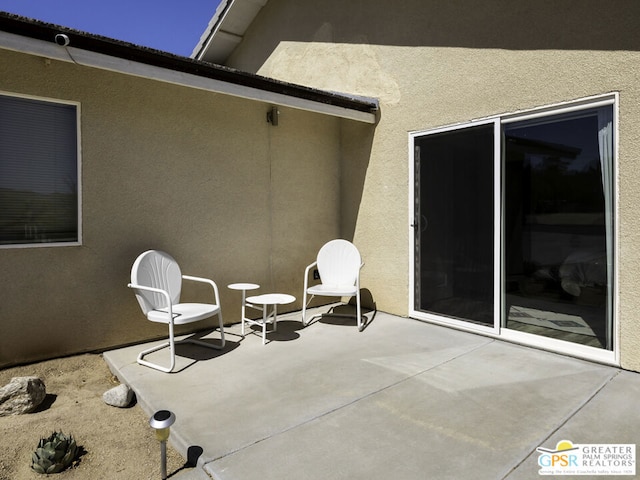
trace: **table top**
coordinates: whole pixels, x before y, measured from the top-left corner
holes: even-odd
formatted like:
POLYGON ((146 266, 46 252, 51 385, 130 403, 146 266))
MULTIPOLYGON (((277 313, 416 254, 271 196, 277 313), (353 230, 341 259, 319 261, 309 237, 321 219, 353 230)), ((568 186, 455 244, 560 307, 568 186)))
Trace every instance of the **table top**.
POLYGON ((250 283, 233 283, 228 285, 228 288, 236 290, 251 290, 256 289, 260 287, 258 284, 250 283))
POLYGON ((286 304, 294 302, 296 300, 294 296, 288 294, 274 293, 265 294, 248 297, 247 296, 246 301, 250 303, 267 305, 282 304, 286 304))

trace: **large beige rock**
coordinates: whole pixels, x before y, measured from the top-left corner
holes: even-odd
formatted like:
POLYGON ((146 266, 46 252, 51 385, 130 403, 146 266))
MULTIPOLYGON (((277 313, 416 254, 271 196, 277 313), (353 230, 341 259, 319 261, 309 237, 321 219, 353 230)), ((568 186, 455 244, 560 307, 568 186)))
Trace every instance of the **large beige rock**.
POLYGON ((103 401, 107 404, 112 406, 121 408, 125 408, 129 406, 133 400, 134 394, 133 390, 125 384, 122 384, 107 391, 103 395, 103 401))
POLYGON ((46 388, 44 383, 40 378, 33 376, 27 377, 15 377, 6 385, 0 389, 0 417, 5 416, 22 414, 30 412, 36 409, 46 397, 46 388))

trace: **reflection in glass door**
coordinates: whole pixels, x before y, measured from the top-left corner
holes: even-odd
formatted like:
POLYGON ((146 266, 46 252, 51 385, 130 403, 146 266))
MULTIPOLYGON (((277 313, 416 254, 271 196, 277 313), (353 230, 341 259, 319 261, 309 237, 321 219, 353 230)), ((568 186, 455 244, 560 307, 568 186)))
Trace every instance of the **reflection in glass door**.
POLYGON ((505 124, 503 128, 504 140, 504 285, 505 289, 503 327, 599 348, 611 349, 611 246, 611 206, 612 106, 505 124))

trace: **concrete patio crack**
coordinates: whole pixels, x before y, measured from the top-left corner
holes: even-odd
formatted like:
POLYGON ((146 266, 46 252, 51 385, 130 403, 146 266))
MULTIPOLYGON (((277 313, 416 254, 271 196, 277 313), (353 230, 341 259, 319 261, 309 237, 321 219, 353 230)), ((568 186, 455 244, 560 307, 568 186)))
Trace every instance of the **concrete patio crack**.
MULTIPOLYGON (((581 411, 608 385, 620 374, 621 370, 618 370, 608 378, 589 396, 563 419, 554 429, 539 442, 536 444, 539 446, 544 444, 548 441, 573 418, 581 411)), ((502 478, 502 480, 508 479, 519 467, 525 463, 528 458, 535 454, 537 446, 529 452, 508 471, 502 478)))

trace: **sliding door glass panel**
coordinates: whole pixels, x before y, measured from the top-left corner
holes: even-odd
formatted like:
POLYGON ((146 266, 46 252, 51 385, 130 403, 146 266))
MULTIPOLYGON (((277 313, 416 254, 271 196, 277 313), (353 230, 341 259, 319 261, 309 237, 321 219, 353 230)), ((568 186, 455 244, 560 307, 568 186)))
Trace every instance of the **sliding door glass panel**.
POLYGON ((415 138, 415 206, 414 233, 415 283, 414 298, 416 311, 435 314, 493 327, 494 321, 494 123, 429 134, 415 138))
POLYGON ((612 349, 611 305, 612 287, 612 183, 611 174, 613 150, 612 131, 612 106, 505 124, 503 128, 504 183, 503 188, 503 259, 504 311, 502 315, 503 327, 604 349, 612 349))

